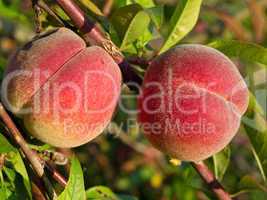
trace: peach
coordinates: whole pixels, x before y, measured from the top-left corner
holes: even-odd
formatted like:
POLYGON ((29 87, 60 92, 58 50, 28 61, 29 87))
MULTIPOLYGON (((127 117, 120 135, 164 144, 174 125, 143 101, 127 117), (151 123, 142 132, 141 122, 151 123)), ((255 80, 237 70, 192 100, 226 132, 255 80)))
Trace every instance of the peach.
POLYGON ((138 101, 139 112, 138 119, 143 129, 145 135, 154 146, 163 152, 174 158, 187 161, 201 161, 222 150, 232 139, 237 132, 240 125, 241 117, 247 109, 249 96, 247 87, 243 79, 235 66, 230 59, 215 49, 201 45, 181 45, 173 48, 153 60, 146 73, 138 101))
POLYGON ((24 104, 29 101, 34 94, 58 69, 73 56, 85 48, 85 43, 79 36, 65 28, 59 28, 42 34, 38 37, 26 44, 13 55, 10 60, 7 68, 5 72, 5 77, 4 81, 8 82, 6 89, 7 94, 6 98, 2 98, 5 102, 9 109, 16 113, 19 112, 24 104))
POLYGON ((56 147, 75 147, 88 142, 93 139, 101 133, 110 121, 114 112, 120 92, 121 80, 121 73, 119 67, 113 60, 109 54, 99 47, 93 46, 87 48, 83 40, 72 31, 65 28, 59 28, 59 29, 46 33, 27 44, 16 53, 11 59, 6 71, 4 82, 2 89, 2 98, 9 109, 22 118, 25 126, 29 133, 40 140, 56 147))

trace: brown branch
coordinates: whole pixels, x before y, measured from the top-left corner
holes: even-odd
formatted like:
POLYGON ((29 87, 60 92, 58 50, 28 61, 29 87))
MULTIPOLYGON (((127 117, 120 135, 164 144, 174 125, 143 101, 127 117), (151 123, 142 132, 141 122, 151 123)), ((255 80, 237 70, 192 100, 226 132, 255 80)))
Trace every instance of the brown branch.
POLYGON ((114 1, 115 0, 105 0, 105 4, 103 8, 103 13, 105 17, 106 15, 106 17, 110 14, 114 1))
POLYGON ((203 162, 195 163, 196 162, 191 162, 191 164, 199 174, 203 180, 216 195, 220 200, 231 200, 231 198, 229 194, 227 193, 223 187, 215 177, 214 175, 203 162))
POLYGON ((44 173, 44 169, 41 161, 35 152, 33 152, 27 144, 23 137, 8 114, 1 103, 0 104, 0 116, 4 122, 8 129, 9 136, 15 140, 15 141, 19 146, 22 150, 25 155, 30 162, 37 175, 40 177, 42 177, 44 173))
MULTIPOLYGON (((142 81, 140 77, 133 71, 131 67, 117 47, 113 43, 102 31, 96 23, 91 21, 79 7, 71 0, 55 0, 59 4, 74 23, 77 28, 83 33, 85 40, 89 43, 94 45, 98 45, 104 48, 114 59, 120 66, 124 79, 124 83, 133 82, 137 84, 137 85, 141 85, 142 81)), ((231 199, 228 193, 224 189, 204 163, 197 164, 195 163, 191 163, 192 165, 197 171, 205 182, 210 186, 212 191, 217 195, 220 200, 229 200, 231 199), (215 185, 212 183, 218 183, 215 185)))
POLYGON ((45 165, 46 168, 54 179, 62 186, 65 187, 67 184, 67 182, 65 178, 56 170, 55 169, 49 162, 46 162, 45 165))
MULTIPOLYGON (((52 185, 46 176, 44 172, 44 163, 47 169, 46 163, 32 150, 31 149, 26 142, 9 115, 4 108, 1 102, 0 104, 0 116, 3 121, 7 127, 9 131, 6 132, 10 138, 11 137, 16 142, 23 152, 25 156, 30 163, 37 176, 42 179, 47 190, 49 196, 53 199, 55 199, 57 195, 56 194, 52 185)), ((57 174, 58 175, 54 177, 56 181, 57 181, 64 186, 66 185, 61 183, 63 183, 62 178, 64 181, 64 179, 54 168, 53 170, 49 169, 49 171, 57 174)))
POLYGON ((116 46, 110 39, 107 34, 103 32, 101 28, 95 22, 91 21, 79 7, 71 0, 55 0, 59 5, 71 19, 75 25, 83 34, 84 38, 86 42, 92 45, 97 45, 103 48, 112 56, 115 61, 119 65, 123 75, 124 83, 128 85, 130 89, 138 91, 136 87, 132 86, 133 81, 135 83, 141 84, 142 80, 134 71, 123 55, 116 46))
POLYGON ((4 166, 5 162, 6 154, 0 154, 0 170, 2 170, 4 166))
POLYGON ((42 190, 33 182, 31 184, 32 191, 32 195, 34 200, 46 200, 46 198, 42 190))

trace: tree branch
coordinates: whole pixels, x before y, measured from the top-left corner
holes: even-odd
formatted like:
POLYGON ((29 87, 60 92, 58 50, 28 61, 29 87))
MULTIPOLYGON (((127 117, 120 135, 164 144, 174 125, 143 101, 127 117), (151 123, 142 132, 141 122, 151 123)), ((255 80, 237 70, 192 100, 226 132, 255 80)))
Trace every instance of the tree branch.
POLYGON ((8 129, 9 136, 15 140, 15 141, 19 146, 22 150, 25 155, 32 165, 32 166, 36 173, 39 177, 42 177, 44 173, 44 168, 42 163, 40 159, 34 151, 32 151, 17 128, 12 120, 6 111, 1 103, 0 104, 0 116, 4 122, 8 129))
POLYGON ((45 165, 46 168, 54 179, 62 186, 65 187, 67 185, 67 181, 66 180, 53 166, 48 162, 46 162, 45 165))
MULTIPOLYGON (((0 117, 3 121, 7 127, 9 131, 5 132, 16 142, 23 152, 25 156, 30 163, 37 176, 42 179, 49 195, 51 199, 55 199, 57 196, 52 185, 49 180, 46 176, 44 172, 44 167, 47 167, 47 163, 46 163, 30 148, 17 128, 15 124, 4 108, 1 102, 0 105, 0 117)), ((58 181, 63 187, 66 184, 62 184, 64 179, 54 168, 53 170, 49 169, 50 173, 52 171, 58 175, 54 177, 52 173, 52 175, 56 181, 58 181)))
POLYGON ((33 182, 31 183, 32 193, 33 199, 38 200, 47 200, 42 190, 33 182))
POLYGON ((195 169, 201 177, 203 180, 216 195, 220 200, 231 200, 231 198, 229 194, 227 193, 223 187, 215 177, 214 175, 208 168, 204 163, 205 162, 194 163, 196 162, 191 162, 191 164, 195 169))

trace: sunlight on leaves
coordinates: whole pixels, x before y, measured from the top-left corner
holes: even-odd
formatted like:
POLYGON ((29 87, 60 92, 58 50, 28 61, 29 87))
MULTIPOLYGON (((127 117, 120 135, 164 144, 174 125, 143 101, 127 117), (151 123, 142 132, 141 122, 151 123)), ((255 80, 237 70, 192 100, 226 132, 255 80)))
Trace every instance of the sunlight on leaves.
POLYGON ((85 200, 85 194, 84 183, 83 172, 80 164, 79 161, 76 157, 73 157, 71 161, 71 166, 69 178, 67 185, 64 190, 58 198, 58 200, 85 200))
POLYGON ((200 0, 180 0, 178 4, 174 13, 172 17, 171 17, 169 30, 164 43, 159 52, 159 53, 163 53, 182 39, 192 30, 196 23, 198 18, 202 1, 200 0))

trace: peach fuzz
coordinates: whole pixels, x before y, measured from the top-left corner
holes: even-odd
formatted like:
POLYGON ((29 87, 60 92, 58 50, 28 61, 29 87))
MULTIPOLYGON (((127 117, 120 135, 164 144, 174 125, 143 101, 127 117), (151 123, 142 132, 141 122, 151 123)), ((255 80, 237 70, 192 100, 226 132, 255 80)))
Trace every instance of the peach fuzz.
POLYGON ((26 75, 20 73, 7 83, 7 99, 16 109, 15 113, 20 115, 24 122, 25 127, 31 135, 42 141, 54 146, 67 148, 79 146, 88 142, 93 139, 101 133, 110 121, 117 104, 120 93, 121 81, 121 73, 119 68, 108 53, 100 47, 92 46, 87 48, 84 42, 80 37, 70 30, 63 28, 59 28, 51 33, 47 33, 27 44, 14 55, 6 71, 6 78, 11 73, 22 69, 22 72, 27 72, 26 75), (34 75, 38 72, 38 76, 34 75))
POLYGON ((237 132, 240 125, 241 118, 247 108, 249 96, 247 87, 242 77, 231 60, 215 49, 201 45, 180 45, 171 49, 153 60, 145 74, 144 80, 138 100, 138 104, 139 110, 138 119, 143 128, 145 135, 154 146, 170 156, 181 160, 190 161, 201 161, 222 150, 232 139, 237 132))
MULTIPOLYGON (((66 62, 73 56, 85 48, 85 43, 77 34, 65 28, 60 28, 58 29, 54 29, 44 33, 35 38, 16 51, 14 55, 11 56, 5 74, 5 81, 8 82, 4 91, 8 95, 2 99, 6 105, 12 112, 19 113, 24 104, 28 102, 39 88, 66 62)), ((3 85, 5 85, 4 81, 3 85)))

